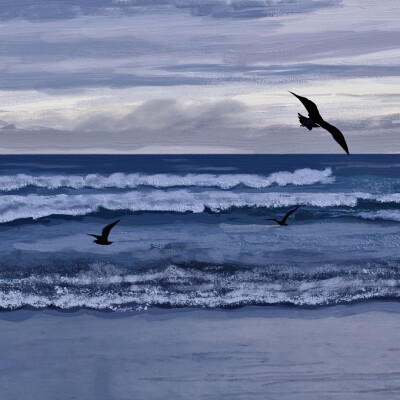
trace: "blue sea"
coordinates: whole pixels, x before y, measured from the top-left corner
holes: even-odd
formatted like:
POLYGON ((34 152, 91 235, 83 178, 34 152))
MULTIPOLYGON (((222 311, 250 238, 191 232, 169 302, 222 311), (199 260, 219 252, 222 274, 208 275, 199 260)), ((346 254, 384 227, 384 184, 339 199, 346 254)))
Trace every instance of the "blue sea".
POLYGON ((54 308, 62 310, 91 309, 120 312, 146 309, 150 307, 185 307, 228 308, 252 305, 289 305, 301 307, 313 307, 380 299, 395 300, 400 298, 400 155, 345 155, 91 155, 0 156, 0 306, 1 310, 54 308), (87 233, 99 234, 104 226, 121 218, 110 234, 111 246, 97 246, 87 233), (288 226, 281 227, 266 218, 279 218, 296 205, 301 206, 288 220, 288 226))

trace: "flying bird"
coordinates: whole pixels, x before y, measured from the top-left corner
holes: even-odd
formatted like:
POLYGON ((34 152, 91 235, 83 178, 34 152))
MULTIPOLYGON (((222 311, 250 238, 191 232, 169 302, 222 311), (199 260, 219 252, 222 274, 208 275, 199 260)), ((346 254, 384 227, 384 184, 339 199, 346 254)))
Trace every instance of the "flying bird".
POLYGON ((111 230, 120 220, 118 220, 110 224, 103 228, 102 233, 102 235, 88 234, 86 235, 92 236, 96 238, 97 239, 92 242, 99 244, 100 245, 109 245, 113 243, 113 242, 108 241, 108 237, 111 230))
POLYGON ((302 127, 303 126, 310 130, 313 128, 321 127, 326 130, 332 135, 335 140, 345 151, 349 156, 349 152, 347 144, 343 135, 339 129, 323 120, 315 103, 304 97, 298 95, 292 92, 289 92, 300 100, 305 107, 308 113, 308 118, 298 113, 298 117, 302 127))
POLYGON ((286 215, 280 221, 276 219, 272 219, 270 218, 265 220, 270 220, 274 221, 280 225, 281 226, 286 226, 287 224, 286 222, 290 215, 296 211, 299 207, 300 206, 296 206, 295 208, 286 213, 286 215))

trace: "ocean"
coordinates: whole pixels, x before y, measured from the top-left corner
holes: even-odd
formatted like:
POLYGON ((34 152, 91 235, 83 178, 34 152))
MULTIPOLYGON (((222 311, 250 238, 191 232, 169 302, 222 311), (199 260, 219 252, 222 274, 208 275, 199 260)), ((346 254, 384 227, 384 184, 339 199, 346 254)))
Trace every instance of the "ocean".
POLYGON ((296 307, 316 307, 365 301, 394 300, 400 298, 400 209, 400 156, 396 155, 338 155, 70 155, 0 156, 0 310, 53 309, 73 311, 88 309, 117 312, 138 311, 153 308, 234 308, 246 306, 290 305, 296 307), (110 234, 111 246, 97 246, 87 233, 99 234, 104 226, 121 218, 110 234), (266 218, 279 218, 296 205, 301 206, 288 220, 288 226, 281 227, 266 218))

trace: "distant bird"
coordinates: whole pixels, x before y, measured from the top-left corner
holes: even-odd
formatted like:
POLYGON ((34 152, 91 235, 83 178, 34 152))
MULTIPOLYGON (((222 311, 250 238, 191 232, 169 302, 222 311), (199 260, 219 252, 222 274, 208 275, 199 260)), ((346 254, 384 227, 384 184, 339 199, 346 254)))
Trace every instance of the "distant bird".
POLYGON ((102 235, 88 234, 86 235, 92 236, 96 238, 97 239, 92 242, 99 244, 100 245, 109 245, 113 243, 113 242, 108 241, 108 237, 111 230, 120 220, 118 220, 110 224, 103 228, 102 233, 102 235))
POLYGON ((289 92, 300 100, 305 107, 308 112, 309 118, 306 117, 298 113, 298 117, 302 127, 303 126, 310 130, 313 128, 321 127, 326 130, 332 135, 335 140, 345 151, 349 156, 349 152, 347 144, 343 135, 339 129, 323 120, 315 103, 304 97, 298 95, 292 92, 289 92))
POLYGON ((288 212, 286 214, 283 218, 282 220, 272 219, 270 218, 265 220, 270 220, 274 221, 280 225, 281 226, 286 226, 287 224, 286 222, 289 216, 296 211, 299 207, 298 205, 297 207, 296 207, 288 212))

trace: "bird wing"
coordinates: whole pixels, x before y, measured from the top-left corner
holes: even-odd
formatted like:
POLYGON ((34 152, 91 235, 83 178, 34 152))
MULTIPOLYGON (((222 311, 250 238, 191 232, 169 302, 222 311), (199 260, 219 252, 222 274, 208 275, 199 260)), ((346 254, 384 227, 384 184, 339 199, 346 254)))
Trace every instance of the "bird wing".
POLYGON ((292 92, 289 92, 292 94, 300 100, 305 107, 308 113, 310 118, 314 120, 314 122, 322 118, 317 107, 315 103, 308 99, 304 97, 298 95, 292 92))
POLYGON ((93 237, 94 237, 99 240, 100 239, 102 239, 102 236, 94 234, 86 234, 93 237))
POLYGON ((105 239, 107 239, 111 230, 120 220, 118 220, 110 224, 103 228, 102 233, 102 237, 105 239))
POLYGON ((323 120, 321 120, 320 122, 319 120, 319 125, 330 133, 338 144, 343 148, 349 156, 349 152, 347 144, 343 135, 339 129, 323 120))
POLYGON ((286 214, 282 220, 281 223, 286 223, 286 221, 291 214, 296 211, 299 207, 298 205, 297 207, 296 207, 288 212, 286 214))

